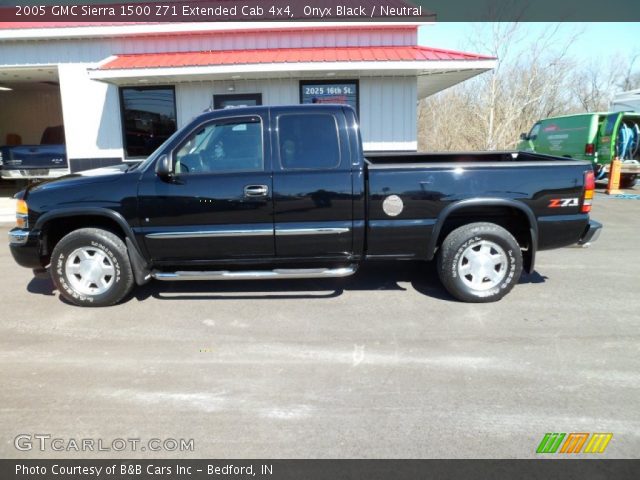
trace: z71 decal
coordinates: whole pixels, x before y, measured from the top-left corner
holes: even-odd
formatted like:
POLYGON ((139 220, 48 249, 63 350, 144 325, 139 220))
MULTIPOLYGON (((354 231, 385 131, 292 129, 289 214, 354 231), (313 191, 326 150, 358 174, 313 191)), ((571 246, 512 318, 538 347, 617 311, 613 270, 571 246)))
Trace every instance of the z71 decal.
POLYGON ((579 207, 579 198, 565 198, 563 199, 551 199, 548 208, 574 207, 579 207))

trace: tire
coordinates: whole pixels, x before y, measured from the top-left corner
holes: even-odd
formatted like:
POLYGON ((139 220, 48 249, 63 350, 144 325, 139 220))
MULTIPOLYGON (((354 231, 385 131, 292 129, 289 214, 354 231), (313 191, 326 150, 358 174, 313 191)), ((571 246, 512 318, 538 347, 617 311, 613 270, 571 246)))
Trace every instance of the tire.
POLYGON ((465 302, 483 303, 497 301, 509 293, 521 276, 523 265, 522 252, 516 240, 507 230, 493 223, 473 223, 459 227, 447 236, 438 252, 437 267, 440 279, 447 291, 456 298, 465 302))
POLYGON ((637 175, 638 174, 625 174, 620 176, 620 188, 626 189, 630 189, 634 187, 636 183, 637 175))
POLYGON ((95 307, 110 306, 120 301, 131 291, 134 281, 133 274, 125 243, 116 235, 108 231, 95 228, 84 228, 71 232, 61 239, 55 247, 52 254, 50 271, 54 283, 63 298, 78 306, 95 307))

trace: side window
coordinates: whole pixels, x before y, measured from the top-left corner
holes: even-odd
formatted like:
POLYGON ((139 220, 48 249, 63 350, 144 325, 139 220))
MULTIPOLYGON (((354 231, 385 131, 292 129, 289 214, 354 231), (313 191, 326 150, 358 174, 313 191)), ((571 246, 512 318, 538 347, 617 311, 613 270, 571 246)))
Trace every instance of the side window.
POLYGON ((541 125, 540 123, 536 123, 532 128, 530 132, 529 131, 528 139, 531 140, 536 140, 540 130, 541 125))
POLYGON ((303 169, 328 169, 337 168, 340 164, 340 152, 337 122, 333 115, 321 113, 313 114, 284 114, 278 117, 278 133, 280 157, 283 168, 288 170, 303 169))
POLYGON ((176 173, 183 174, 226 172, 241 171, 263 171, 262 126, 258 118, 229 121, 214 122, 207 124, 190 135, 177 150, 174 156, 174 169, 176 173))
POLYGON ((618 114, 612 114, 614 115, 609 115, 606 119, 606 123, 604 135, 607 136, 611 136, 614 132, 615 126, 618 119, 618 114))

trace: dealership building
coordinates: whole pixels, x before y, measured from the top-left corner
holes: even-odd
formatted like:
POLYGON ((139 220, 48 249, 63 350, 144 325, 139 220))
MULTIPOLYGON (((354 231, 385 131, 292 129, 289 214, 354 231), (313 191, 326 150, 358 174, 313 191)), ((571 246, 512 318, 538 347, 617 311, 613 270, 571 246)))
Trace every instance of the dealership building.
POLYGON ((108 24, 0 23, 0 144, 11 138, 25 144, 38 144, 46 127, 63 126, 70 169, 76 171, 144 158, 177 129, 205 110, 245 105, 281 105, 305 103, 347 103, 358 109, 365 150, 415 150, 417 146, 417 101, 494 67, 496 60, 485 56, 418 45, 418 28, 430 28, 426 23, 246 23, 181 23, 108 24))

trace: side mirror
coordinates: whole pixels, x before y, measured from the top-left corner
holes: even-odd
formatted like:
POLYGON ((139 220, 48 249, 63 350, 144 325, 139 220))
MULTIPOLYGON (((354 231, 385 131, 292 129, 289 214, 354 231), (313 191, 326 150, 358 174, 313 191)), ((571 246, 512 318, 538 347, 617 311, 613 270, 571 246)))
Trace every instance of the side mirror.
POLYGON ((156 162, 155 169, 156 174, 161 177, 166 177, 170 176, 173 172, 172 171, 172 164, 171 160, 169 156, 163 153, 156 162))
POLYGON ((520 139, 523 140, 528 140, 528 137, 526 133, 521 133, 520 135, 520 139))

